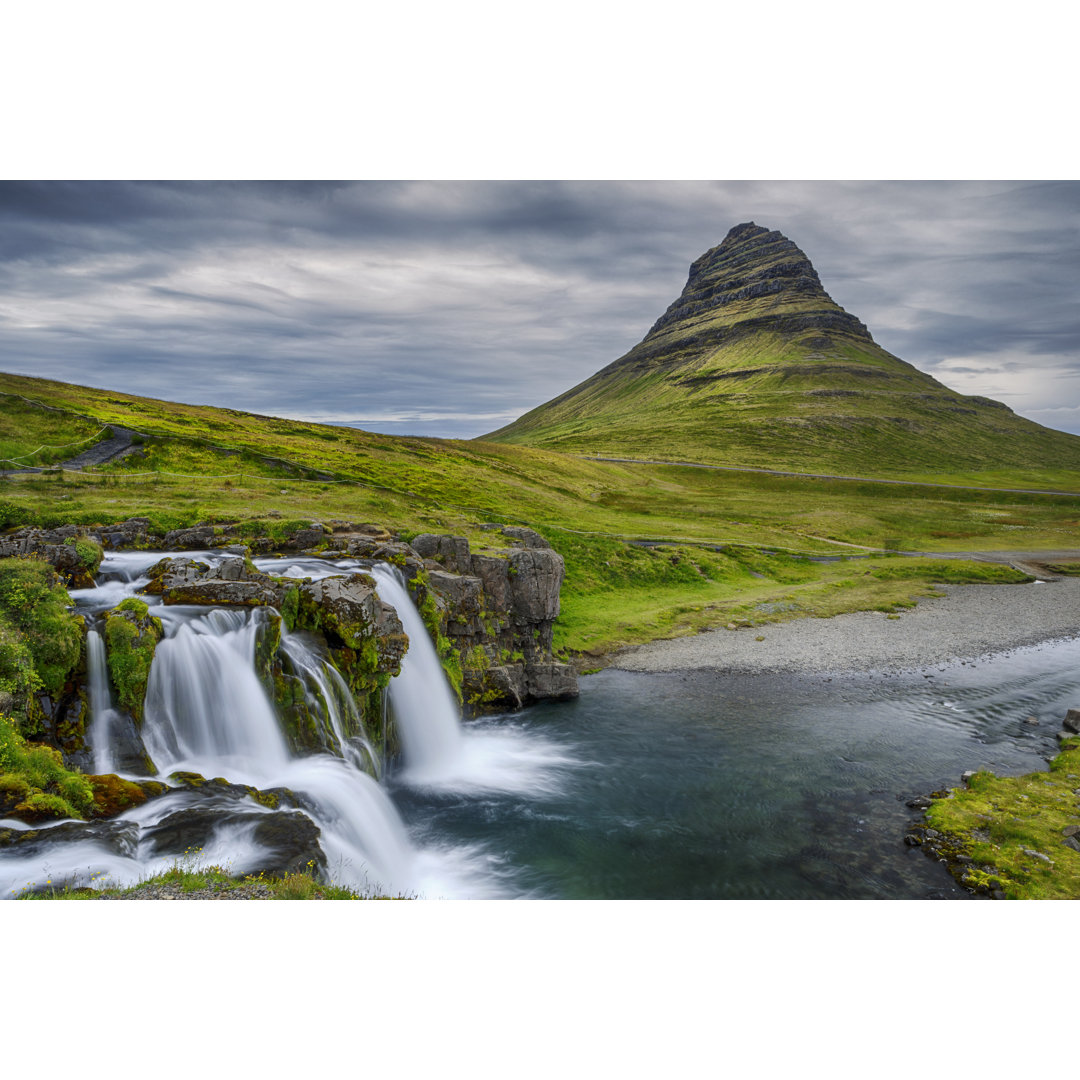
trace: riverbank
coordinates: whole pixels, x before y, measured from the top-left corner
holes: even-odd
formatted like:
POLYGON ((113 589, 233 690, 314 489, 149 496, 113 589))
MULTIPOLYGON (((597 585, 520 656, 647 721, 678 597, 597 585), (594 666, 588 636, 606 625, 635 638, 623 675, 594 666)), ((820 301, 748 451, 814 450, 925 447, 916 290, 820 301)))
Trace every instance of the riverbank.
POLYGON ((919 599, 916 605, 900 613, 858 612, 826 618, 808 618, 752 627, 706 631, 691 637, 657 641, 613 655, 609 666, 628 671, 654 672, 711 669, 743 673, 832 673, 863 671, 906 672, 955 660, 970 661, 991 654, 1080 634, 1080 578, 1059 579, 1020 585, 942 585, 943 596, 919 599))

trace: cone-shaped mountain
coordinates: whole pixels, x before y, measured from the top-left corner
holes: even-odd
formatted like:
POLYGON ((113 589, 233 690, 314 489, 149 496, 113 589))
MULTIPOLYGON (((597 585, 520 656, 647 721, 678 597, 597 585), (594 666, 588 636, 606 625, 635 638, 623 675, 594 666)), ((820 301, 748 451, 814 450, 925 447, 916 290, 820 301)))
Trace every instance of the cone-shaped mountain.
POLYGON ((580 453, 815 471, 923 476, 1021 468, 1080 469, 1080 437, 1053 431, 1014 415, 1008 407, 991 399, 961 395, 878 346, 865 325, 830 299, 808 257, 786 237, 750 222, 733 227, 723 241, 692 263, 685 288, 636 347, 589 379, 485 438, 580 453))

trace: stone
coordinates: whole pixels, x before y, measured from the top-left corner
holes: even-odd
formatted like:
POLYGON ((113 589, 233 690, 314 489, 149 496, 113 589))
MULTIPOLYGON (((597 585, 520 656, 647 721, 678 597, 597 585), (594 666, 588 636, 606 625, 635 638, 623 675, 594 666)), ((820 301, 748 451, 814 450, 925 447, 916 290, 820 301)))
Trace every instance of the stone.
POLYGON ((526 668, 527 689, 529 697, 535 699, 552 699, 561 700, 576 697, 579 692, 576 674, 570 665, 556 662, 528 664, 526 668))
POLYGON ((1040 722, 1037 717, 1033 716, 1028 716, 1024 721, 1025 725, 1038 726, 1040 722))
POLYGON ((545 538, 535 531, 529 528, 514 526, 506 526, 501 529, 502 534, 523 544, 526 548, 537 549, 551 549, 551 545, 545 538))
POLYGON ((409 546, 422 558, 433 559, 452 569, 464 564, 469 555, 469 544, 466 538, 442 534, 420 534, 412 540, 409 546))
POLYGON ((345 577, 331 577, 300 584, 301 605, 320 608, 322 626, 336 634, 346 645, 359 649, 375 630, 383 614, 382 605, 376 594, 374 580, 367 574, 355 573, 345 577))
POLYGON ((163 544, 166 549, 177 550, 187 550, 208 548, 212 546, 215 538, 214 528, 209 525, 200 525, 186 529, 173 530, 167 533, 163 540, 163 544))
POLYGON ((975 770, 969 770, 964 772, 961 776, 961 780, 964 784, 968 784, 973 777, 977 774, 975 770))
POLYGON ((1080 709, 1069 709, 1066 714, 1063 720, 1063 727, 1068 731, 1074 734, 1080 734, 1080 709))
POLYGON ((510 559, 510 587, 513 621, 517 623, 537 623, 553 621, 559 614, 559 592, 565 572, 564 559, 552 550, 525 549, 513 553, 510 559))
POLYGON ((1076 852, 1080 852, 1080 842, 1074 834, 1073 836, 1069 836, 1063 839, 1063 844, 1076 852))

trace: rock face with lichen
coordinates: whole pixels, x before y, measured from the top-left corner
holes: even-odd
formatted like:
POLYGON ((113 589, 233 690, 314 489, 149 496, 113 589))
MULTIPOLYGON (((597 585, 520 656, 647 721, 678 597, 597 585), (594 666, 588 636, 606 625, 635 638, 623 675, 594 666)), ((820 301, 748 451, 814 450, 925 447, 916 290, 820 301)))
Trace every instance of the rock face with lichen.
POLYGON ((449 641, 461 667, 461 694, 466 705, 477 711, 486 708, 517 708, 534 701, 574 697, 578 692, 576 676, 571 665, 557 661, 552 654, 553 624, 559 613, 559 594, 565 571, 564 561, 541 535, 530 529, 510 526, 499 529, 514 547, 486 553, 473 553, 465 538, 425 533, 412 539, 411 548, 424 559, 424 570, 412 576, 409 586, 436 639, 449 641))

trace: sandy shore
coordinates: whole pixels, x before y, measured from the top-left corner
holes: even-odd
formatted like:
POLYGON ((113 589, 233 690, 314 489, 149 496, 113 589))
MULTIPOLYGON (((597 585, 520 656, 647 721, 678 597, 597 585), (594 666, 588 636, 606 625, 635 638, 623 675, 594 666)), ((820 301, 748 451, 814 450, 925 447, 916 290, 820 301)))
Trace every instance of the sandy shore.
POLYGON ((985 655, 1050 640, 1080 636, 1080 578, 1060 578, 1048 582, 1020 585, 972 585, 944 586, 946 597, 925 599, 893 619, 880 612, 851 613, 827 619, 803 619, 736 630, 720 629, 678 639, 654 642, 616 655, 609 666, 630 671, 668 671, 709 669, 743 673, 887 671, 908 671, 954 660, 972 660, 985 655))

